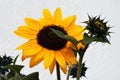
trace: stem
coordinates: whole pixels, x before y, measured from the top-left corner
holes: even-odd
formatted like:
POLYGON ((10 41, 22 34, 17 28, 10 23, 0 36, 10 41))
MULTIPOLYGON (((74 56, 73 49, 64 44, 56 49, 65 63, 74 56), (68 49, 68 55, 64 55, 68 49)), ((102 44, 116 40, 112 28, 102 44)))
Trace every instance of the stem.
POLYGON ((80 52, 79 50, 79 57, 80 55, 78 65, 77 76, 76 80, 80 80, 81 72, 82 62, 85 52, 89 46, 89 44, 85 45, 85 47, 83 50, 82 48, 80 52))
POLYGON ((78 67, 77 71, 78 69, 77 74, 77 80, 80 80, 81 73, 81 69, 82 65, 83 56, 84 55, 80 56, 78 66, 78 67))
POLYGON ((56 63, 56 67, 57 75, 57 80, 61 80, 60 75, 60 70, 59 65, 60 64, 56 63))
POLYGON ((67 76, 67 80, 69 80, 70 73, 71 69, 71 68, 70 66, 68 72, 67 76))

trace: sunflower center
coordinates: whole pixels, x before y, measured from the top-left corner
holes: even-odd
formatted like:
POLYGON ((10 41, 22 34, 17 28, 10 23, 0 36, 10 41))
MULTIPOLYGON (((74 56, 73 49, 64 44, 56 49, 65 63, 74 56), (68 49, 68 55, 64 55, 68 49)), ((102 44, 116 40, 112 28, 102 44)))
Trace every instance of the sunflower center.
POLYGON ((65 34, 67 34, 67 32, 59 26, 53 25, 47 25, 49 26, 45 26, 42 30, 41 29, 37 35, 37 41, 40 46, 41 44, 41 46, 51 50, 59 50, 65 47, 65 46, 67 42, 67 40, 61 38, 56 35, 50 28, 52 28, 60 31, 64 33, 65 34))

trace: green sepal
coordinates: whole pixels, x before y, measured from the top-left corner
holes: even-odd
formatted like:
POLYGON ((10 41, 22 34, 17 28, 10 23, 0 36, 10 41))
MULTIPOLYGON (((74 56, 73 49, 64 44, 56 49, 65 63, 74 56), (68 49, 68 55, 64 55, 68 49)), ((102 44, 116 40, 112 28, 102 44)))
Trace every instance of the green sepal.
POLYGON ((32 73, 20 79, 21 80, 39 80, 39 73, 37 72, 33 72, 35 73, 32 73))
POLYGON ((84 40, 79 41, 84 44, 89 44, 93 42, 101 42, 110 44, 109 40, 105 37, 99 38, 95 36, 91 37, 86 33, 85 32, 83 39, 84 40))
POLYGON ((101 38, 93 37, 93 39, 95 42, 99 42, 111 44, 109 40, 105 37, 106 38, 101 38))
POLYGON ((10 69, 18 73, 20 73, 21 69, 25 66, 21 65, 7 65, 9 66, 5 66, 5 68, 10 69))
POLYGON ((94 41, 93 38, 92 38, 86 33, 84 33, 84 35, 83 40, 79 41, 82 42, 84 44, 89 44, 94 41))
POLYGON ((17 55, 14 60, 13 63, 14 66, 16 62, 19 55, 17 55))

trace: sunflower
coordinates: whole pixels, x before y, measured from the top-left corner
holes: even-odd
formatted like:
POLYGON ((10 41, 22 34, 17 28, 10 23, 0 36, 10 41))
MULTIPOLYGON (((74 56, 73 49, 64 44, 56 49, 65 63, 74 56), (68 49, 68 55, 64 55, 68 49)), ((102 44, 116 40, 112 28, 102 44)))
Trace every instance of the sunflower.
POLYGON ((110 43, 109 39, 108 41, 108 35, 110 38, 110 33, 112 32, 108 31, 112 28, 106 24, 109 22, 105 22, 104 19, 101 19, 101 16, 97 16, 93 17, 92 15, 92 17, 88 15, 89 19, 89 20, 84 22, 87 24, 86 29, 90 32, 87 32, 95 38, 95 41, 99 42, 110 43))
MULTIPOLYGON (((45 69, 49 68, 51 75, 54 69, 55 64, 58 63, 62 71, 65 73, 67 72, 67 64, 71 66, 77 62, 74 54, 71 48, 72 47, 73 47, 72 43, 71 43, 68 41, 57 36, 50 28, 52 28, 60 31, 67 35, 68 35, 72 36, 78 40, 84 39, 83 38, 83 27, 80 26, 75 24, 76 16, 74 15, 67 17, 63 19, 62 18, 62 13, 60 8, 57 8, 54 13, 54 15, 52 15, 48 9, 44 9, 43 12, 43 18, 42 16, 39 20, 35 20, 31 18, 25 18, 25 21, 26 25, 19 26, 17 30, 15 30, 15 34, 23 38, 28 39, 28 41, 18 47, 17 46, 17 50, 22 50, 22 61, 26 59, 26 58, 30 58, 30 67, 32 67, 38 64, 43 61, 44 61, 44 67, 45 69)), ((81 43, 79 46, 80 48, 84 46, 81 43)))

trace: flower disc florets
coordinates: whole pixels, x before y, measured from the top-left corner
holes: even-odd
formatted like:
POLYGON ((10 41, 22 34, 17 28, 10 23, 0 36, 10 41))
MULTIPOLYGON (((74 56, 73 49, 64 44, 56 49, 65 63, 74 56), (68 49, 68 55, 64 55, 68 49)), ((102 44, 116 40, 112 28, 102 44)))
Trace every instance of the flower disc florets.
POLYGON ((65 34, 67 34, 67 32, 63 29, 58 26, 54 25, 47 25, 49 26, 45 26, 42 30, 40 30, 37 36, 37 40, 38 44, 39 44, 44 47, 51 50, 59 50, 65 47, 65 46, 67 42, 67 40, 61 38, 56 35, 50 28, 52 28, 60 31, 64 33, 65 34))

